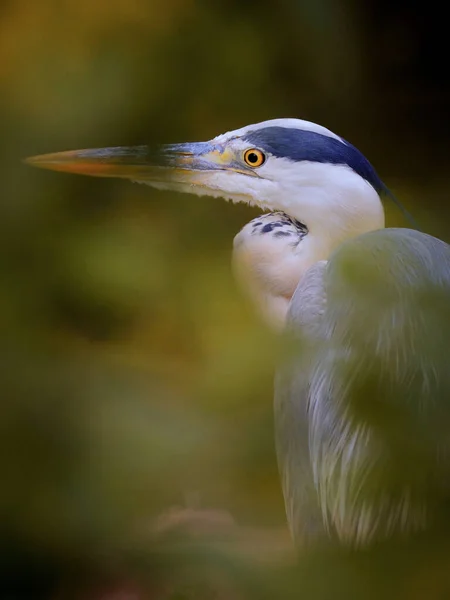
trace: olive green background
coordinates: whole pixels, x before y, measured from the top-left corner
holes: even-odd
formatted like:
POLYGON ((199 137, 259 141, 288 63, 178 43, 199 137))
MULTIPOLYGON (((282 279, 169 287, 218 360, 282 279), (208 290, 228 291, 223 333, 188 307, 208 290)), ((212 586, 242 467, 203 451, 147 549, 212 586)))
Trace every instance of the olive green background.
MULTIPOLYGON (((281 597, 296 590, 298 571, 280 574, 272 559, 261 569, 259 552, 280 546, 290 554, 273 444, 272 380, 280 343, 255 314, 233 281, 229 263, 233 236, 258 210, 213 199, 159 192, 119 180, 95 179, 34 170, 21 162, 28 155, 76 148, 200 140, 264 119, 287 116, 319 122, 351 141, 369 158, 382 178, 428 232, 449 240, 448 164, 449 94, 445 23, 431 4, 419 8, 407 3, 341 0, 216 2, 203 0, 4 0, 0 6, 0 353, 0 561, 0 585, 11 594, 54 597, 57 590, 96 585, 98 581, 132 581, 146 597, 281 597), (217 550, 216 535, 171 537, 181 508, 222 511, 245 530, 217 550), (155 541, 155 521, 175 506, 174 518, 155 541), (236 537, 250 546, 244 552, 236 537), (187 555, 196 565, 186 569, 187 555)), ((408 225, 393 204, 386 205, 388 225, 408 225)), ((221 512, 209 526, 215 533, 221 512)))

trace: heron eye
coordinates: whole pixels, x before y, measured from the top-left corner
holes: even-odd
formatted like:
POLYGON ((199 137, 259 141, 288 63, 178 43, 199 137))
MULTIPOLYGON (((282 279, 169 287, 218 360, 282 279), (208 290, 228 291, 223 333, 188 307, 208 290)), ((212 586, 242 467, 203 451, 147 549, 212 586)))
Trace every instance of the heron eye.
POLYGON ((246 163, 248 165, 255 168, 261 166, 265 162, 266 158, 264 154, 260 150, 252 148, 246 151, 244 155, 244 160, 246 163))

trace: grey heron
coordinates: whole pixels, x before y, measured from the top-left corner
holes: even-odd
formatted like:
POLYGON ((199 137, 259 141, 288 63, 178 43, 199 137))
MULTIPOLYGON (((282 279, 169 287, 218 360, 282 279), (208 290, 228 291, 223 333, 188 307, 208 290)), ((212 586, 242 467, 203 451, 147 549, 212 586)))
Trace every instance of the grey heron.
POLYGON ((437 524, 449 495, 450 455, 450 371, 447 354, 450 341, 450 246, 432 236, 410 229, 386 229, 382 198, 387 189, 370 163, 352 144, 320 125, 297 119, 274 119, 219 135, 210 141, 167 145, 154 152, 146 146, 77 150, 33 157, 28 161, 35 166, 88 175, 125 178, 159 188, 219 197, 260 207, 265 212, 243 227, 234 239, 233 262, 236 275, 263 315, 276 327, 289 332, 296 341, 295 350, 278 369, 275 387, 276 444, 288 522, 293 538, 299 544, 329 539, 351 547, 367 546, 373 542, 413 534, 437 524))

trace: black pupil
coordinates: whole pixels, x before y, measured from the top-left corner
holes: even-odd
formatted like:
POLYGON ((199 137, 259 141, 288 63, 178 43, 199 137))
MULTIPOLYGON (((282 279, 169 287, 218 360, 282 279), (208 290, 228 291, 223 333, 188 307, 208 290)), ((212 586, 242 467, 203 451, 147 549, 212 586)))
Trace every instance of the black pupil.
POLYGON ((247 157, 248 161, 248 162, 253 164, 258 162, 259 158, 259 156, 254 152, 250 152, 247 157))

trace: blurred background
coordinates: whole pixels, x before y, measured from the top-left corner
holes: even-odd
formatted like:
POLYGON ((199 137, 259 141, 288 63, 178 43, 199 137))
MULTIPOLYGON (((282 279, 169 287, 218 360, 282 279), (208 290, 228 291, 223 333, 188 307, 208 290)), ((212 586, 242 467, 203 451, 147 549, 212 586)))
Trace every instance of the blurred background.
MULTIPOLYGON (((371 160, 380 175, 428 233, 450 240, 448 189, 450 79, 448 75, 447 25, 430 2, 419 9, 402 0, 258 0, 217 2, 194 0, 3 0, 0 6, 0 318, 1 328, 0 355, 0 597, 115 599, 288 597, 296 588, 273 445, 272 380, 279 344, 240 294, 230 272, 231 239, 257 211, 217 200, 164 193, 119 180, 101 180, 34 170, 21 163, 25 156, 67 149, 160 142, 204 140, 231 129, 274 117, 296 117, 318 122, 352 142, 371 160)), ((408 226, 395 206, 386 205, 388 225, 408 226)))

